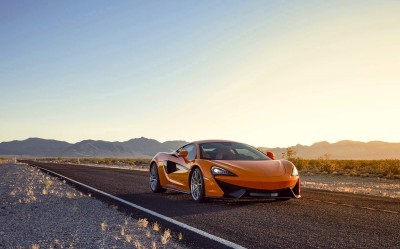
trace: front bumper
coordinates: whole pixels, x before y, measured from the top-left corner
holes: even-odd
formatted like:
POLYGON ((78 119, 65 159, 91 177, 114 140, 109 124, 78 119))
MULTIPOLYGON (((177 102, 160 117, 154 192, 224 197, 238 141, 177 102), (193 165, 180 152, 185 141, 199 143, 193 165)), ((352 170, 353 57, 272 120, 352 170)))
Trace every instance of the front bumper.
POLYGON ((299 179, 293 187, 289 187, 273 190, 257 189, 234 185, 220 180, 216 180, 216 182, 224 194, 223 197, 240 198, 271 198, 275 199, 284 198, 301 198, 300 191, 300 181, 299 179))

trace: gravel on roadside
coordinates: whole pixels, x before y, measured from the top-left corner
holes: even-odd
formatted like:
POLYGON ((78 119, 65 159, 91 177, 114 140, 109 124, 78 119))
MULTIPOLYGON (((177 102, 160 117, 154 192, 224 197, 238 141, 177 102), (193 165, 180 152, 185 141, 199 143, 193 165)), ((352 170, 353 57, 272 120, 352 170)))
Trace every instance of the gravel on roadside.
POLYGON ((301 186, 307 188, 319 189, 338 192, 343 192, 376 196, 395 198, 400 198, 400 180, 393 180, 382 178, 358 177, 325 174, 300 174, 301 180, 301 186))
POLYGON ((137 220, 117 210, 117 208, 84 194, 76 189, 57 178, 49 176, 35 168, 22 164, 8 164, 0 164, 0 248, 184 248, 184 244, 178 243, 182 239, 181 234, 171 234, 170 230, 161 227, 155 223, 151 224, 145 219, 137 220))

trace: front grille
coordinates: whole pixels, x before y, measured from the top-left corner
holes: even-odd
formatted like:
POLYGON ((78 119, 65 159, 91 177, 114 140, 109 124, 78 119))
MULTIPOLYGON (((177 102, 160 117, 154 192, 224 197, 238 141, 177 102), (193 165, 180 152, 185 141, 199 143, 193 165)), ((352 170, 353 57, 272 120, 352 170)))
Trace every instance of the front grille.
POLYGON ((281 189, 277 190, 265 190, 253 189, 245 188, 240 186, 234 185, 219 180, 215 180, 224 193, 225 198, 226 197, 232 197, 236 198, 247 197, 271 198, 290 197, 294 198, 295 197, 296 197, 293 192, 290 188, 281 189))

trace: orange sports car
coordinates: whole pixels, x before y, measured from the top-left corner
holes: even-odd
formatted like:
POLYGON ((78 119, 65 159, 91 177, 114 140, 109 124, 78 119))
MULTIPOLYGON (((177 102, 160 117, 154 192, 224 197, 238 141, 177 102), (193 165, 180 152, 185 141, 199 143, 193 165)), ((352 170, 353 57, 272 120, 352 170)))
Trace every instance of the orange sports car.
POLYGON ((168 189, 190 194, 195 202, 200 202, 209 197, 231 197, 236 198, 253 197, 272 198, 278 200, 286 200, 300 197, 300 181, 298 172, 294 164, 286 160, 274 160, 273 154, 268 152, 267 155, 248 145, 241 143, 231 141, 219 140, 204 140, 190 143, 171 153, 160 152, 154 156, 150 163, 150 186, 152 191, 156 193, 164 192, 168 189))

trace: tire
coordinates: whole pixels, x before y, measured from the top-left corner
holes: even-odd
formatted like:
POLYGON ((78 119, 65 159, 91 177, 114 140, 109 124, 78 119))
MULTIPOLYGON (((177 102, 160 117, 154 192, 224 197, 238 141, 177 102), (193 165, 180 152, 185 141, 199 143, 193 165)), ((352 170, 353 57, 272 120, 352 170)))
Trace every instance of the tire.
POLYGON ((166 189, 161 187, 158 173, 157 166, 155 163, 152 163, 150 167, 150 187, 152 191, 152 192, 157 193, 161 193, 166 191, 166 189))
POLYGON ((199 168, 195 168, 192 172, 190 176, 190 190, 192 198, 194 201, 199 203, 204 201, 205 199, 205 189, 203 176, 201 171, 199 168))

